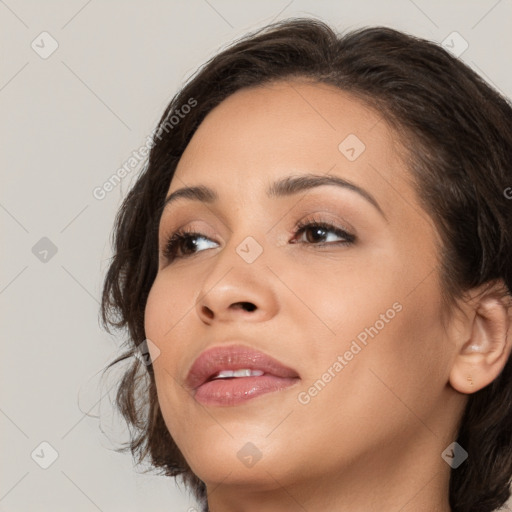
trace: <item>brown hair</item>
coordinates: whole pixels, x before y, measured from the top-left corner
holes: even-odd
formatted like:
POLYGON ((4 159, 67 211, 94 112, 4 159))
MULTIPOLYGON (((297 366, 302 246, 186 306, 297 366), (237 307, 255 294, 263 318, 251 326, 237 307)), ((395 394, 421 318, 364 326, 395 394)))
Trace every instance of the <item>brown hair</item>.
MULTIPOLYGON (((237 90, 274 81, 295 78, 330 84, 352 94, 378 111, 398 132, 408 148, 406 159, 425 210, 434 220, 443 241, 441 276, 446 297, 451 303, 472 287, 499 280, 505 284, 505 294, 512 294, 512 203, 505 192, 512 183, 512 109, 510 103, 468 67, 436 44, 384 27, 365 28, 339 36, 326 24, 312 19, 290 19, 266 27, 236 42, 206 63, 169 103, 158 125, 157 138, 142 172, 126 197, 117 215, 113 235, 114 255, 105 278, 101 308, 103 325, 128 330, 127 351, 106 368, 134 355, 145 338, 144 315, 146 301, 158 269, 158 227, 163 203, 179 159, 198 126, 213 108, 237 90), (169 124, 170 117, 192 99, 198 104, 177 122, 169 124)), ((512 470, 512 358, 492 384, 469 396, 457 440, 470 456, 458 469, 452 469, 450 481, 450 502, 453 512, 492 512, 509 499, 512 470)), ((131 439, 127 447, 140 462, 148 458, 153 467, 170 476, 180 476, 208 511, 205 485, 191 470, 166 428, 157 398, 153 368, 134 358, 117 391, 116 404, 130 427, 131 439)))

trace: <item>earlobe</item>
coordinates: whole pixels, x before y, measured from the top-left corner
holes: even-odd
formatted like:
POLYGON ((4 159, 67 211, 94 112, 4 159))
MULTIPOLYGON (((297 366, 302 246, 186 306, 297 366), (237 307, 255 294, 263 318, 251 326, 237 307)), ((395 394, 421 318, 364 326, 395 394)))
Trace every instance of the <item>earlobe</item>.
POLYGON ((450 374, 450 383, 453 388, 462 393, 471 394, 484 388, 497 378, 503 369, 510 355, 512 346, 511 319, 510 299, 491 291, 475 301, 472 307, 472 314, 468 316, 468 320, 471 324, 469 340, 462 340, 460 348, 452 367, 450 374))

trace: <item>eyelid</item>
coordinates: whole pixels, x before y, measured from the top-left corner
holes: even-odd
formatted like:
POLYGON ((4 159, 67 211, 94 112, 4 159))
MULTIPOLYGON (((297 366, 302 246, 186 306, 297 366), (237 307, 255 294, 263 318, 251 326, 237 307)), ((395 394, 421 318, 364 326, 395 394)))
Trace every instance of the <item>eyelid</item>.
POLYGON ((204 221, 194 220, 193 221, 180 223, 175 227, 171 224, 162 229, 159 238, 159 245, 165 246, 165 245, 169 239, 173 234, 182 230, 198 232, 205 236, 209 238, 213 238, 221 236, 218 232, 210 227, 204 221), (197 226, 197 222, 202 222, 201 227, 197 226))
MULTIPOLYGON (((306 207, 300 216, 287 231, 288 235, 293 235, 299 224, 305 221, 321 223, 325 222, 329 223, 358 238, 358 234, 353 225, 346 220, 346 216, 341 215, 338 208, 330 207, 328 204, 323 206, 319 209, 314 207, 306 207)), ((187 231, 196 231, 206 236, 211 239, 222 236, 219 231, 211 227, 211 223, 204 220, 200 220, 192 218, 186 218, 175 227, 173 222, 164 223, 164 227, 159 238, 159 245, 165 245, 172 234, 186 228, 187 231)), ((276 228, 282 221, 272 225, 266 233, 268 233, 276 228)), ((220 220, 222 228, 226 227, 224 221, 220 220)), ((219 220, 215 215, 214 221, 219 220)), ((232 230, 226 228, 231 234, 232 230)))
MULTIPOLYGON (((305 198, 306 203, 302 208, 303 211, 300 214, 300 219, 307 218, 316 215, 330 215, 332 219, 325 218, 320 220, 334 223, 352 234, 356 235, 356 230, 353 225, 346 220, 346 216, 341 214, 339 205, 335 206, 324 204, 319 208, 317 199, 313 204, 309 205, 307 203, 309 199, 305 198)), ((211 219, 209 213, 204 213, 209 222, 192 218, 186 219, 177 226, 166 226, 162 235, 165 239, 169 233, 177 231, 185 227, 189 229, 195 229, 195 222, 204 222, 208 227, 210 219, 215 222, 218 220, 227 231, 232 232, 226 224, 224 220, 217 215, 213 215, 213 219, 211 219), (188 224, 192 224, 192 228, 188 224)), ((168 223, 163 216, 161 219, 161 224, 171 224, 171 219, 176 217, 173 215, 168 223)), ((284 216, 277 223, 273 223, 267 233, 281 223, 284 216)), ((215 236, 220 236, 219 231, 210 229, 210 236, 213 231, 215 236)), ((293 228, 301 221, 299 220, 294 223, 293 228)), ((287 215, 293 215, 293 209, 287 215)), ((184 217, 190 217, 187 213, 184 217)), ((199 231, 203 228, 197 228, 199 231)))
POLYGON ((355 237, 357 237, 357 231, 352 224, 348 222, 337 212, 326 207, 321 208, 323 209, 314 209, 309 213, 302 216, 294 225, 292 229, 295 230, 297 226, 304 222, 323 223, 329 223, 355 237))

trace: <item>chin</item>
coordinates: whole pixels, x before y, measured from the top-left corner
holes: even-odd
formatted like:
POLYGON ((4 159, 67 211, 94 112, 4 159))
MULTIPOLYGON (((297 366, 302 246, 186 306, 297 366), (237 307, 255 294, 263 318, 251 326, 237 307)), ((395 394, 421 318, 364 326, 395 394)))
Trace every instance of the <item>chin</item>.
POLYGON ((255 436, 247 435, 230 437, 227 433, 223 431, 223 438, 217 435, 213 438, 199 436, 194 439, 193 449, 189 450, 183 450, 186 459, 193 472, 204 482, 244 483, 263 484, 272 479, 271 475, 277 477, 282 474, 289 474, 291 467, 283 468, 282 465, 285 460, 289 466, 290 459, 286 454, 275 451, 275 447, 282 447, 283 445, 280 439, 270 441, 265 435, 255 436))

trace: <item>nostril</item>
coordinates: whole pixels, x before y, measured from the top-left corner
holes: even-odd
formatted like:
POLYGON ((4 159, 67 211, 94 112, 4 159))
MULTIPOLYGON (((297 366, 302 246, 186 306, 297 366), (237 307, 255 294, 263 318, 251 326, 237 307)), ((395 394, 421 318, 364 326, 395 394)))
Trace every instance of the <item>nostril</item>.
POLYGON ((214 315, 212 310, 206 306, 204 306, 203 305, 202 310, 205 315, 206 316, 211 319, 214 315))
POLYGON ((247 302, 238 302, 240 303, 236 303, 235 306, 241 306, 244 310, 248 311, 252 311, 256 309, 256 307, 254 304, 247 302))

